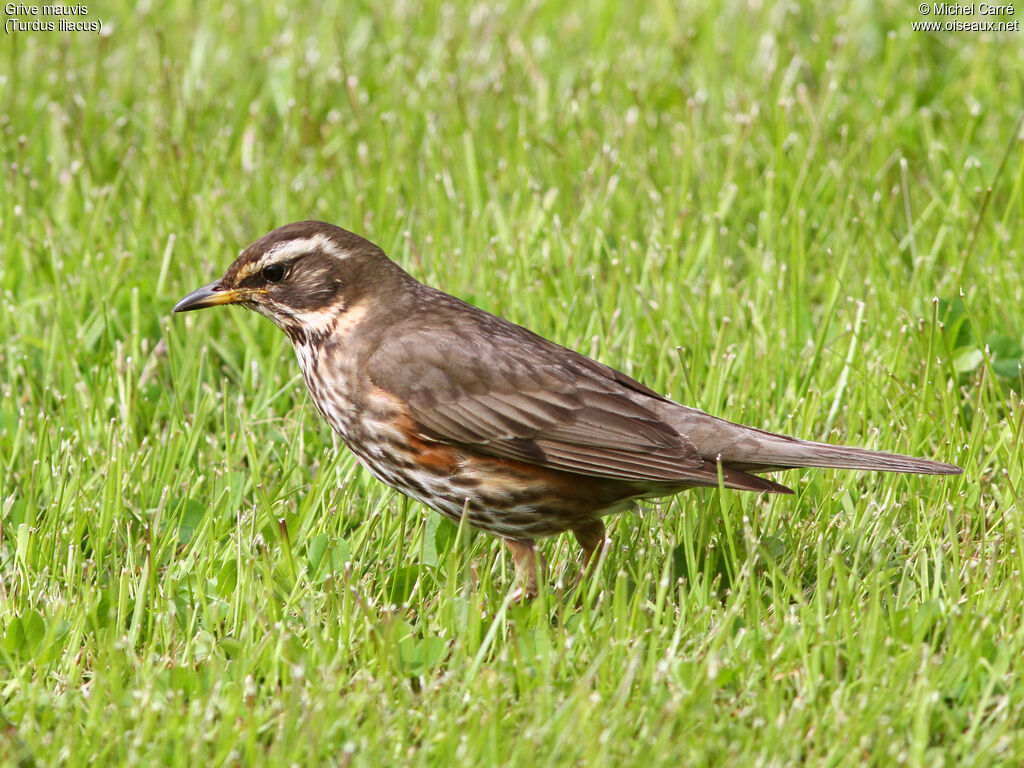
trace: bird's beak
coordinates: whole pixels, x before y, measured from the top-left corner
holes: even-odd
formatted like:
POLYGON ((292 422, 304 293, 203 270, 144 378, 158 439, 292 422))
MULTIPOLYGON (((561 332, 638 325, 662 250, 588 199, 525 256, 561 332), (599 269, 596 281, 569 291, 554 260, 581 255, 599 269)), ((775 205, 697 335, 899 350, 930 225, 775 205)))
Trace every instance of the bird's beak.
POLYGON ((225 304, 237 303, 244 300, 244 292, 236 289, 223 289, 218 280, 199 288, 186 296, 175 305, 172 311, 174 313, 202 309, 225 304))

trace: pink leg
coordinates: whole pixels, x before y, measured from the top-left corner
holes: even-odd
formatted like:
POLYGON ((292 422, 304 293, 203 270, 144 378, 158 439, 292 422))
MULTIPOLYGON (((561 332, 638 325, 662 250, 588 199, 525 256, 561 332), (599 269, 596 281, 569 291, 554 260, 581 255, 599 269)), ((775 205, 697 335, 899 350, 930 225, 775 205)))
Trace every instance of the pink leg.
POLYGON ((539 580, 544 578, 546 567, 546 562, 543 556, 536 548, 535 540, 530 539, 503 539, 511 552, 520 585, 516 595, 516 599, 531 599, 537 596, 539 580))

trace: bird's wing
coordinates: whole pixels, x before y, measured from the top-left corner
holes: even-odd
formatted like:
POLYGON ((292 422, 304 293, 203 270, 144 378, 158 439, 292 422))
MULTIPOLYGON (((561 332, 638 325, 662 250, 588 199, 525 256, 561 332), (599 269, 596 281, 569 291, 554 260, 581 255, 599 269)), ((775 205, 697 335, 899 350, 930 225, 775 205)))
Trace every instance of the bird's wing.
POLYGON ((582 376, 565 365, 539 358, 535 351, 491 343, 485 348, 473 338, 446 339, 413 332, 392 340, 370 359, 369 374, 374 383, 408 403, 413 418, 432 436, 443 441, 471 447, 488 454, 583 474, 627 479, 673 481, 684 477, 687 469, 700 469, 704 463, 697 453, 655 415, 593 376, 582 376))
MULTIPOLYGON (((656 398, 660 396, 621 373, 492 316, 481 313, 475 318, 485 325, 460 333, 458 329, 422 327, 387 336, 367 359, 367 370, 373 383, 407 403, 413 417, 431 439, 468 447, 495 457, 517 460, 584 475, 679 485, 718 485, 718 467, 700 455, 695 446, 673 429, 653 410, 645 407, 629 391, 634 390, 656 398)), ((771 491, 782 486, 741 473, 725 470, 725 486, 771 491)))

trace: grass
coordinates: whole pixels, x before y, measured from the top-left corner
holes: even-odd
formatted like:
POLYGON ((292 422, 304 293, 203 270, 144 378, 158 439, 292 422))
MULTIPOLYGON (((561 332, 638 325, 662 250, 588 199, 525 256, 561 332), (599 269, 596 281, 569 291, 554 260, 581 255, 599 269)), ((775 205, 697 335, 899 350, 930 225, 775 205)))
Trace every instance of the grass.
MULTIPOLYGON (((88 8, 106 34, 18 32, 0 46, 0 389, 0 763, 12 765, 157 764, 1020 765, 1024 757, 1024 571, 1021 343, 1024 339, 1024 159, 1020 137, 1020 33, 915 33, 916 6, 855 4, 840 13, 796 5, 625 6, 600 0, 567 12, 560 4, 353 4, 316 10, 171 2, 144 6, 115 2, 88 8), (578 599, 552 588, 529 606, 509 603, 512 563, 496 540, 459 529, 374 481, 339 447, 311 409, 286 339, 264 319, 237 309, 170 318, 173 301, 220 273, 240 249, 273 226, 314 216, 366 234, 418 277, 615 366, 680 400, 735 420, 793 434, 956 461, 963 477, 928 478, 814 471, 781 474, 795 498, 695 491, 613 519, 614 547, 578 599)), ((574 571, 576 552, 566 539, 544 543, 555 574, 574 571)))

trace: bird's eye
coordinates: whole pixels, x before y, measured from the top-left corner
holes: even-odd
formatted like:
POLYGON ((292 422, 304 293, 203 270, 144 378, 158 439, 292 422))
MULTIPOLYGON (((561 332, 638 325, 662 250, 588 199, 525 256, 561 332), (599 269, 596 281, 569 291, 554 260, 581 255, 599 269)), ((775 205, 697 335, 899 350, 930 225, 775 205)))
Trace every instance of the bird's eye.
POLYGON ((266 267, 262 270, 262 276, 267 282, 274 283, 280 282, 284 277, 285 271, 284 267, 278 264, 273 264, 266 267))

